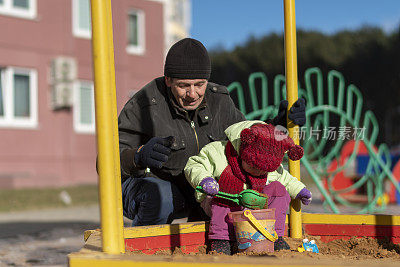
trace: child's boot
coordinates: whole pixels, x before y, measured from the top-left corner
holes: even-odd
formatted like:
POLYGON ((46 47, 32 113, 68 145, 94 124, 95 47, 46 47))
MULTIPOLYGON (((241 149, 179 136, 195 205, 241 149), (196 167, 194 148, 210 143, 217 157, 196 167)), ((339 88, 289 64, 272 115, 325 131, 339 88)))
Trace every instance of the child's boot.
POLYGON ((284 240, 282 236, 279 236, 277 240, 275 241, 274 246, 274 251, 285 250, 289 250, 290 248, 290 247, 286 241, 284 240))
POLYGON ((210 240, 210 252, 214 252, 221 253, 228 255, 231 255, 231 245, 229 241, 227 240, 223 240, 213 239, 215 240, 210 240))

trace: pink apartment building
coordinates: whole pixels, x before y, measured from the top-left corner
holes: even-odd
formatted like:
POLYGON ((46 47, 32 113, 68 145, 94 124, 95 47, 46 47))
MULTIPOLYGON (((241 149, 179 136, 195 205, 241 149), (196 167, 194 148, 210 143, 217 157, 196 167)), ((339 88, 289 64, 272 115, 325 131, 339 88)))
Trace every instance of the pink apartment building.
MULTIPOLYGON (((89 9, 89 0, 0 0, 0 137, 0 188, 59 186, 97 182, 97 175, 95 169, 96 145, 95 135, 91 45, 91 31, 89 9)), ((133 93, 155 77, 162 75, 165 49, 164 2, 155 0, 112 0, 118 112, 133 93)))

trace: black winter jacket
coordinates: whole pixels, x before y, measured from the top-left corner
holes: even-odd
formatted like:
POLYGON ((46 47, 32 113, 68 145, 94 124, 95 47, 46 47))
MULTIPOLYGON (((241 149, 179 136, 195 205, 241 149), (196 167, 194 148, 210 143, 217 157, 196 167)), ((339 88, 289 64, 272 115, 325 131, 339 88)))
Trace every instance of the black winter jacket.
POLYGON ((226 87, 209 82, 205 94, 204 100, 194 112, 191 119, 187 111, 178 106, 165 82, 163 76, 152 81, 135 94, 126 104, 120 113, 118 121, 119 131, 119 141, 121 160, 121 172, 122 180, 132 177, 140 177, 144 175, 144 171, 136 168, 133 162, 134 153, 140 146, 145 144, 153 137, 163 137, 174 136, 175 140, 171 148, 172 152, 168 160, 160 170, 152 169, 150 175, 176 184, 182 193, 187 197, 194 199, 193 190, 185 178, 183 171, 189 157, 198 154, 202 147, 211 142, 225 139, 224 129, 237 122, 245 120, 244 115, 238 110, 230 97, 226 87))

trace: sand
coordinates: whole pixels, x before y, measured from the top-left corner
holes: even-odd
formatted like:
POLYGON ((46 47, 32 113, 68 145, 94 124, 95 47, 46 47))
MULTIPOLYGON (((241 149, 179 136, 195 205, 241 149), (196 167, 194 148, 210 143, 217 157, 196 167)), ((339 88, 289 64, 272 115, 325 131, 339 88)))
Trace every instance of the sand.
POLYGON ((310 240, 315 239, 319 249, 320 253, 306 252, 298 252, 297 248, 301 245, 302 240, 285 237, 290 247, 290 250, 280 251, 269 253, 248 255, 244 252, 235 254, 231 256, 214 253, 207 253, 207 246, 202 247, 198 253, 183 254, 180 248, 173 250, 160 251, 153 255, 145 255, 135 252, 128 253, 139 257, 146 260, 177 261, 189 262, 230 263, 256 264, 299 265, 347 266, 400 266, 400 246, 392 243, 387 240, 380 240, 369 238, 353 238, 346 240, 336 240, 325 243, 320 241, 320 237, 304 236, 310 240))

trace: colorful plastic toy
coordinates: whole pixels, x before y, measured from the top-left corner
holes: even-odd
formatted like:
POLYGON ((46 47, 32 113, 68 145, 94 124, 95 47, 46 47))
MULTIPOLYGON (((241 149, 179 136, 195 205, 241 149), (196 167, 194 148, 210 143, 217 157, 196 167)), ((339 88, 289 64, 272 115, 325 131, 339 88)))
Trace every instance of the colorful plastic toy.
POLYGON ((303 239, 303 242, 301 246, 299 246, 298 251, 301 252, 308 251, 316 253, 319 253, 319 250, 314 240, 309 241, 308 239, 303 239))

